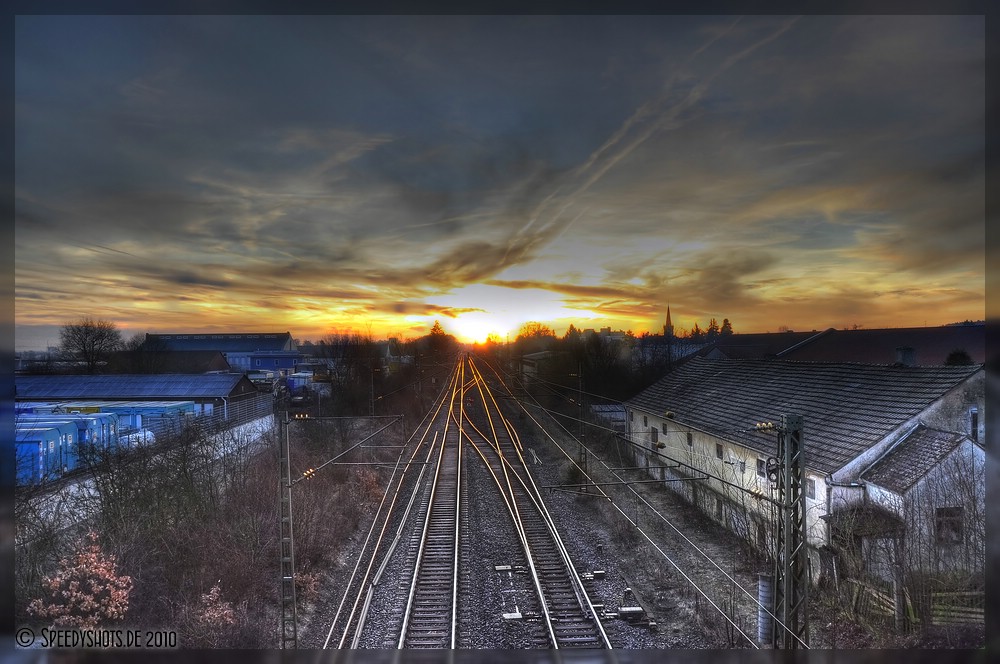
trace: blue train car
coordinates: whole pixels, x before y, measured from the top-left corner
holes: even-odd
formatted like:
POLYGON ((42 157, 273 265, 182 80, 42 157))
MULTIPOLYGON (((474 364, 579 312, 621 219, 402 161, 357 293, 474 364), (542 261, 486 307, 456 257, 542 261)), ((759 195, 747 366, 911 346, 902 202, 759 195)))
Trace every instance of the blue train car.
POLYGON ((40 483, 58 477, 75 466, 77 460, 76 447, 78 426, 73 422, 51 423, 38 422, 34 425, 18 426, 15 430, 15 441, 17 480, 19 484, 40 483))

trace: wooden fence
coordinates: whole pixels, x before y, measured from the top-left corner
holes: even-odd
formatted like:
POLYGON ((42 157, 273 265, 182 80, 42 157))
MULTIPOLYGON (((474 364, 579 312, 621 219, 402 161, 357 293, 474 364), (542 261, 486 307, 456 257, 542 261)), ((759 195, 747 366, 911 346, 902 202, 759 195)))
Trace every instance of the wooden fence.
MULTIPOLYGON (((985 591, 929 592, 929 602, 922 605, 929 608, 929 624, 936 625, 985 624, 984 608, 985 600, 985 591)), ((891 584, 884 584, 847 579, 850 589, 850 604, 852 616, 869 621, 892 624, 896 615, 894 598, 891 584)), ((921 622, 921 617, 915 608, 908 591, 904 589, 905 615, 908 623, 912 625, 921 622)))
POLYGON ((935 625, 980 624, 985 624, 984 608, 985 600, 985 591, 964 591, 962 592, 931 592, 931 623, 935 625))

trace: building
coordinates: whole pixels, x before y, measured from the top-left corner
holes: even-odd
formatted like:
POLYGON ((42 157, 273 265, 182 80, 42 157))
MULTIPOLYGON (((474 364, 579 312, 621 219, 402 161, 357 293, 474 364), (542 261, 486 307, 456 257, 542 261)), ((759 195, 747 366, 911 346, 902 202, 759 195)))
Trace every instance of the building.
POLYGON ((970 324, 931 327, 845 330, 828 329, 811 337, 803 343, 791 346, 775 355, 780 359, 807 361, 840 362, 846 361, 879 364, 899 362, 907 364, 926 366, 945 364, 953 351, 963 351, 971 364, 984 364, 986 359, 985 324, 970 324))
POLYGON ((220 351, 233 369, 240 372, 266 370, 276 371, 283 375, 293 371, 296 363, 302 358, 289 332, 279 333, 196 334, 147 334, 141 350, 148 351, 220 351))
POLYGON ((828 362, 855 362, 869 364, 887 364, 898 363, 922 366, 945 365, 954 351, 963 351, 969 363, 982 365, 985 361, 985 324, 968 324, 931 327, 839 330, 831 328, 822 331, 733 334, 719 339, 700 350, 699 355, 714 359, 774 359, 828 362))
POLYGON ((190 410, 195 416, 209 418, 220 426, 229 427, 270 415, 273 411, 273 400, 270 395, 259 392, 254 384, 243 374, 140 374, 15 376, 15 401, 18 408, 26 402, 52 402, 73 405, 75 409, 99 407, 104 412, 116 404, 123 406, 116 410, 121 418, 126 418, 125 411, 132 412, 137 409, 133 402, 141 404, 140 409, 145 408, 141 428, 149 429, 152 417, 157 413, 171 415, 190 410))
POLYGON ((122 351, 110 354, 105 371, 107 373, 229 373, 233 370, 223 353, 217 350, 185 350, 183 351, 122 351))
POLYGON ((695 357, 681 365, 658 382, 626 402, 626 438, 631 444, 635 465, 647 468, 647 473, 765 552, 773 545, 774 494, 767 476, 768 459, 776 454, 776 434, 755 429, 758 422, 778 422, 785 413, 804 417, 806 519, 813 573, 829 570, 830 554, 837 547, 826 517, 873 500, 863 475, 920 425, 982 441, 985 377, 982 365, 919 367, 764 360, 736 360, 695 357))
POLYGON ((859 476, 865 493, 864 499, 834 505, 828 519, 833 530, 831 537, 851 553, 850 560, 885 581, 894 580, 895 564, 911 572, 960 581, 955 585, 974 586, 969 580, 985 569, 985 449, 968 433, 941 430, 919 423, 859 476))

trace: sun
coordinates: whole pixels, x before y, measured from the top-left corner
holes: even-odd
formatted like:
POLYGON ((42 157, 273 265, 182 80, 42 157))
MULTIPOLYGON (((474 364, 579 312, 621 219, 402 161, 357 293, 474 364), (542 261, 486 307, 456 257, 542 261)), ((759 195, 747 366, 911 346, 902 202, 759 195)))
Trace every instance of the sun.
POLYGON ((508 331, 503 324, 492 315, 486 312, 470 312, 461 314, 452 319, 442 322, 442 326, 450 333, 456 336, 458 340, 464 343, 479 344, 485 342, 489 335, 493 334, 503 337, 508 331))

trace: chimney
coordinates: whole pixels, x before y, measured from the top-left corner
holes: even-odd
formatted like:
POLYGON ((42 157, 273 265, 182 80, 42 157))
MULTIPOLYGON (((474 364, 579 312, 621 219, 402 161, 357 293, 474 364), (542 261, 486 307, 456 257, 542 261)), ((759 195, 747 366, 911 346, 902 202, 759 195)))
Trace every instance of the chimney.
POLYGON ((915 349, 908 346, 900 346, 895 349, 896 353, 896 364, 899 365, 909 367, 915 366, 915 349))

